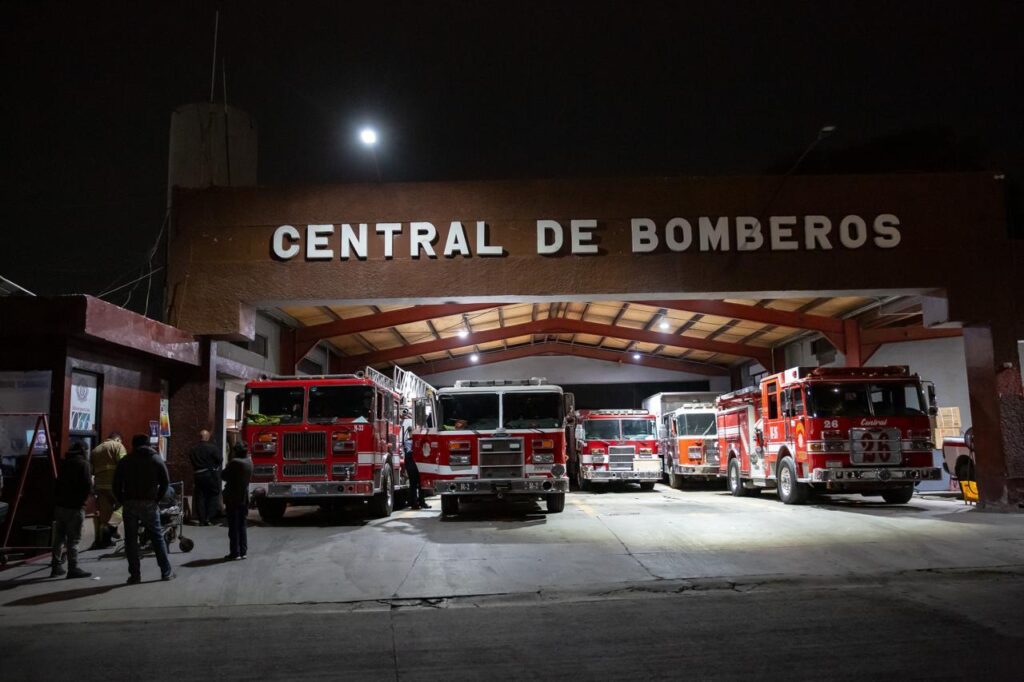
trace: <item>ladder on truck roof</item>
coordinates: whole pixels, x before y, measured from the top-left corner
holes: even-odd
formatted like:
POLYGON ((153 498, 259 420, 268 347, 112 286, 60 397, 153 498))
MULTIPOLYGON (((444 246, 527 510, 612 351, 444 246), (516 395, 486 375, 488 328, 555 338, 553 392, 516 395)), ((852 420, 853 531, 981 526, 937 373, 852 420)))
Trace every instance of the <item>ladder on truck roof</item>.
POLYGON ((418 398, 431 396, 436 393, 436 389, 424 380, 415 374, 396 365, 394 368, 394 377, 393 381, 396 387, 397 392, 401 395, 404 400, 414 400, 418 398))
POLYGON ((398 388, 395 380, 369 366, 365 367, 365 377, 377 386, 393 392, 398 392, 398 388))

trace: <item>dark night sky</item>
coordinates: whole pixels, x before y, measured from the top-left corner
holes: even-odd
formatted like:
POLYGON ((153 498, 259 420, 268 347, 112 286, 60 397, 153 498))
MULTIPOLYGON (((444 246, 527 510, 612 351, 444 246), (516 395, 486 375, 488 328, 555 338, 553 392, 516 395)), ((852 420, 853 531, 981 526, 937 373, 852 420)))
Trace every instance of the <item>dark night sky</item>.
MULTIPOLYGON (((810 155, 801 171, 1005 169, 1015 181, 1024 171, 1024 104, 1021 96, 1024 6, 1022 2, 888 2, 533 2, 221 3, 221 55, 227 59, 228 101, 255 116, 260 129, 260 182, 265 185, 365 181, 374 178, 371 160, 353 141, 359 123, 373 120, 381 129, 380 165, 386 181, 410 181, 483 178, 757 173, 786 169, 825 123, 840 128, 810 155)), ((163 217, 170 111, 179 104, 208 98, 214 3, 9 3, 4 4, 3 196, 5 221, 0 273, 39 293, 97 292, 120 275, 138 274, 163 217)))

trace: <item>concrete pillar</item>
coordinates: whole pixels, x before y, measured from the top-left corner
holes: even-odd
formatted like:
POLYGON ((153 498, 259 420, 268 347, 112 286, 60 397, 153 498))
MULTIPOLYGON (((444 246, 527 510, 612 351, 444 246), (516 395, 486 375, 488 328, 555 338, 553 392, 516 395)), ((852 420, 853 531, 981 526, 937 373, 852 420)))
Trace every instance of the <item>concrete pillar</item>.
POLYGON ((1012 324, 996 322, 990 325, 970 325, 964 327, 964 341, 973 430, 975 439, 976 470, 979 489, 979 508, 997 511, 1020 510, 1024 500, 1024 390, 1022 386, 1020 360, 1012 324))
POLYGON ((170 384, 170 411, 172 423, 172 435, 169 440, 167 464, 172 480, 184 480, 187 493, 191 493, 192 481, 191 465, 188 458, 188 450, 198 439, 198 432, 204 428, 215 431, 216 399, 217 378, 216 373, 216 345, 207 337, 199 337, 201 365, 183 370, 170 384))

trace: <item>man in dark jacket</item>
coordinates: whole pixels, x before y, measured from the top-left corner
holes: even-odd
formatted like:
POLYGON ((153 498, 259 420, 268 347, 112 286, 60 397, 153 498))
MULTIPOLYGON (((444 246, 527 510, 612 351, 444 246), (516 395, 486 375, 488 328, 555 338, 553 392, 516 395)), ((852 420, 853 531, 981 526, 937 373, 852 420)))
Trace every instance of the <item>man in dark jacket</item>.
POLYGON ((141 583, 141 572, 139 552, 139 524, 143 525, 148 532, 161 572, 162 581, 172 580, 175 576, 171 568, 161 526, 158 503, 166 494, 169 486, 169 476, 165 465, 159 454, 149 446, 149 436, 140 433, 132 438, 132 451, 118 462, 114 475, 113 494, 123 508, 126 550, 130 574, 128 585, 141 583))
POLYGON ((238 440, 232 448, 232 457, 222 474, 224 482, 223 500, 229 528, 229 553, 224 559, 231 560, 245 559, 247 555, 247 521, 249 502, 248 489, 252 474, 253 466, 244 442, 238 440))
POLYGON ((68 567, 66 575, 68 579, 89 577, 91 573, 81 570, 78 566, 78 544, 80 540, 85 517, 85 503, 92 490, 91 471, 87 458, 86 446, 80 441, 76 441, 70 447, 62 463, 55 487, 55 503, 53 528, 52 564, 51 577, 65 575, 61 556, 66 543, 68 567))
POLYGON ((222 464, 222 459, 220 451, 210 440, 211 436, 210 430, 202 429, 199 434, 201 440, 190 449, 189 456, 194 471, 194 487, 193 496, 197 518, 200 526, 207 526, 217 511, 217 499, 220 493, 220 472, 222 464))

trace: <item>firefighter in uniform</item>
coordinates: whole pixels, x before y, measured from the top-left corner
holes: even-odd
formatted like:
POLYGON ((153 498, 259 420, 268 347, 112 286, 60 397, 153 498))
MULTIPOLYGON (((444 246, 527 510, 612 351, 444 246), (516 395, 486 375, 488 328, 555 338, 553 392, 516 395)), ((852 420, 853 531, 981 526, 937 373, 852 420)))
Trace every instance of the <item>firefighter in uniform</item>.
POLYGON ((103 549, 112 547, 114 539, 119 539, 118 528, 121 522, 120 505, 116 502, 112 491, 114 474, 118 461, 128 453, 122 442, 121 434, 112 431, 106 439, 91 451, 90 462, 94 478, 94 492, 97 503, 97 514, 94 518, 95 537, 91 549, 103 549))

